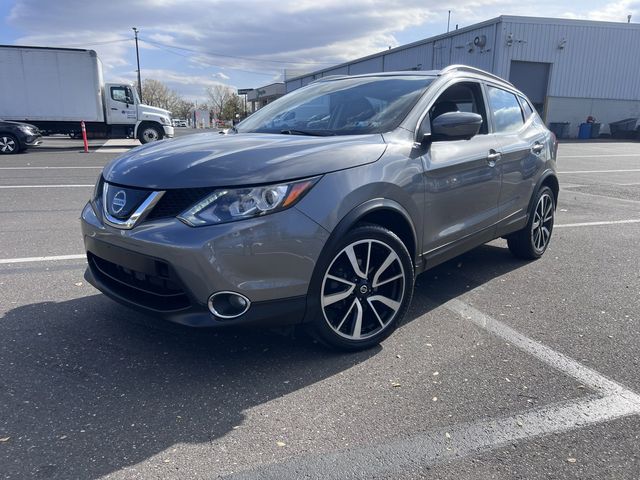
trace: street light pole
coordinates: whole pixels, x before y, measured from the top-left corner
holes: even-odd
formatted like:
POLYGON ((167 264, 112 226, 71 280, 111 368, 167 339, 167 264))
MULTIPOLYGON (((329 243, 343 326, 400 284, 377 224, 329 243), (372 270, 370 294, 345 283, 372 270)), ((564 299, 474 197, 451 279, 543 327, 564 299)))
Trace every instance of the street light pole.
POLYGON ((137 67, 138 87, 140 100, 141 104, 143 102, 142 93, 141 77, 140 66, 139 52, 138 43, 138 30, 136 27, 132 27, 133 32, 134 31, 135 39, 136 51, 137 63, 137 67))

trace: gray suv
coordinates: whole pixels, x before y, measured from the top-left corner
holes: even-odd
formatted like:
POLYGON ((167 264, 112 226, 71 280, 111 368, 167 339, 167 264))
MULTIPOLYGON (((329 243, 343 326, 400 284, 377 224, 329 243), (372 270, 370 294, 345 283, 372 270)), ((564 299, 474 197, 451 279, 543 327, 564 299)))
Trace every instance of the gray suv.
POLYGON ((519 258, 536 259, 545 252, 551 237, 559 188, 555 170, 557 143, 525 96, 509 83, 489 73, 465 66, 452 66, 440 71, 384 73, 322 78, 269 104, 224 134, 203 133, 138 147, 105 166, 91 199, 82 212, 82 228, 88 259, 87 280, 114 300, 157 317, 193 326, 306 324, 321 341, 335 347, 354 350, 373 346, 392 333, 409 307, 416 274, 495 238, 505 237, 512 252, 519 258))

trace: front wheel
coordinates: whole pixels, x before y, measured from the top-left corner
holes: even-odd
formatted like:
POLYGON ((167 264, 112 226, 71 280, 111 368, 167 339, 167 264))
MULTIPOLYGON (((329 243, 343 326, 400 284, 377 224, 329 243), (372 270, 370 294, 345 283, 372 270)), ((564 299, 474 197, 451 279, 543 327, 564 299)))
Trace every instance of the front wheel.
POLYGON ((508 246, 513 255, 519 258, 530 260, 538 259, 543 255, 549 244, 554 225, 555 209, 554 195, 550 188, 545 186, 538 191, 527 224, 524 229, 514 233, 507 237, 508 246))
POLYGON ((16 153, 20 150, 18 141, 13 135, 7 134, 0 134, 0 154, 12 154, 16 153))
POLYGON ((414 274, 412 262, 409 252, 398 236, 385 228, 375 225, 366 225, 355 228, 346 234, 326 258, 320 260, 318 267, 322 275, 316 285, 311 286, 320 300, 311 302, 314 316, 312 325, 313 332, 320 341, 332 347, 347 350, 359 350, 375 346, 393 332, 408 309, 413 292, 414 274))
POLYGON ((139 130, 138 135, 138 140, 143 144, 154 142, 163 139, 163 133, 160 128, 154 125, 142 125, 139 130))

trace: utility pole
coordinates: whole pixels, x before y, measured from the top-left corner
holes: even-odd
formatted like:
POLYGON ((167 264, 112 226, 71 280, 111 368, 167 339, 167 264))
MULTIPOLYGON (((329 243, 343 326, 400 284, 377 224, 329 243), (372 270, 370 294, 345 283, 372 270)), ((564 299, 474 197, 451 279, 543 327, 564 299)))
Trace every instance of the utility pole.
POLYGON ((139 92, 140 102, 143 103, 142 92, 141 78, 140 65, 139 53, 138 42, 138 30, 136 27, 132 27, 133 32, 134 30, 135 40, 136 50, 137 64, 137 68, 138 88, 139 92))
POLYGON ((447 30, 447 34, 450 30, 450 24, 451 14, 451 10, 448 10, 448 15, 447 30))

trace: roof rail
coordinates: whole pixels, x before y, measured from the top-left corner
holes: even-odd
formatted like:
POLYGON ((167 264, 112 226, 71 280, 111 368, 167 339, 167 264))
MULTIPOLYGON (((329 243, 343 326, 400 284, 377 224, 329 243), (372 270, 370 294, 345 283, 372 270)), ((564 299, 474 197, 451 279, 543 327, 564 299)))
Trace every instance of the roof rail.
POLYGON ((320 77, 309 82, 309 84, 311 84, 319 82, 324 80, 341 78, 348 77, 348 75, 336 74, 332 75, 331 75, 320 77))
POLYGON ((513 86, 512 83, 494 74, 488 72, 481 69, 464 65, 454 64, 455 65, 450 65, 441 70, 439 74, 442 75, 447 74, 453 72, 460 72, 458 71, 473 73, 482 75, 490 77, 501 82, 503 82, 513 86))

